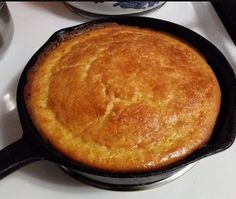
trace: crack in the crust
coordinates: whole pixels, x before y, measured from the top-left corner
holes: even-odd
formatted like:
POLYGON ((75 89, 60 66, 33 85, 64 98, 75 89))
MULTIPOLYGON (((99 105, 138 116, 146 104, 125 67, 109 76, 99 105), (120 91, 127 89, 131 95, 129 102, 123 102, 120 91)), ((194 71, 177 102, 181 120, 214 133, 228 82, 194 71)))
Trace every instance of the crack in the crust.
MULTIPOLYGON (((109 104, 107 106, 106 110, 104 114, 99 120, 100 125, 102 125, 103 121, 110 115, 115 105, 115 104, 120 103, 125 104, 123 105, 129 106, 131 105, 139 102, 142 101, 146 102, 148 106, 150 106, 156 109, 158 109, 157 104, 157 102, 153 101, 154 100, 150 99, 154 97, 152 95, 148 95, 141 92, 140 93, 137 89, 132 97, 133 98, 127 99, 116 97, 115 96, 115 95, 111 93, 109 94, 110 100, 109 104)), ((105 96, 108 96, 107 88, 107 84, 103 81, 101 81, 101 85, 102 84, 104 88, 103 93, 104 91, 105 96)))
MULTIPOLYGON (((83 43, 88 41, 92 39, 101 37, 103 34, 102 32, 97 35, 93 35, 86 39, 82 39, 82 41, 75 41, 72 45, 67 47, 64 53, 66 57, 67 54, 71 52, 72 48, 81 43, 83 43)), ((118 35, 129 33, 133 33, 132 32, 124 30, 122 30, 118 33, 116 33, 111 36, 116 37, 118 35)), ((111 41, 104 44, 110 46, 112 44, 117 42, 115 41, 111 41)), ((56 58, 56 63, 60 62, 60 56, 56 58)), ((141 33, 137 32, 136 34, 145 35, 148 33, 141 33)), ((60 68, 60 70, 55 70, 55 72, 57 72, 61 70, 61 69, 63 70, 64 68, 60 68)), ((71 67, 75 67, 79 65, 73 65, 75 66, 70 66, 71 67)), ((68 66, 66 67, 67 69, 68 67, 68 66)))
POLYGON ((104 52, 110 47, 105 47, 101 49, 100 48, 98 52, 96 52, 96 54, 91 58, 89 63, 88 63, 84 66, 84 70, 82 74, 81 75, 81 79, 84 80, 86 79, 91 68, 93 64, 94 63, 101 57, 103 56, 103 52, 104 52))
MULTIPOLYGON (((83 132, 85 131, 93 125, 96 125, 96 123, 101 127, 106 119, 111 113, 116 103, 122 103, 128 106, 129 106, 138 102, 142 100, 147 102, 149 106, 151 106, 157 109, 157 104, 151 100, 145 97, 138 98, 137 96, 134 96, 131 100, 118 98, 119 97, 114 97, 114 95, 112 95, 109 103, 106 108, 104 115, 98 118, 94 121, 89 123, 81 132, 83 132), (136 100, 133 100, 134 99, 136 100)), ((138 95, 143 95, 140 93, 138 93, 138 95)), ((106 87, 105 85, 104 83, 104 87, 106 87)))
POLYGON ((114 106, 114 101, 111 100, 109 104, 107 106, 106 110, 104 114, 100 119, 99 122, 101 126, 105 120, 108 116, 109 115, 110 115, 114 106))
POLYGON ((81 75, 81 79, 84 80, 87 78, 89 71, 91 68, 93 64, 97 59, 97 58, 96 54, 95 56, 91 58, 89 63, 88 63, 84 66, 84 70, 82 74, 81 75))
MULTIPOLYGON (((86 125, 82 131, 83 132, 91 126, 96 124, 98 121, 101 125, 105 119, 110 115, 116 103, 122 103, 125 105, 129 106, 133 104, 138 102, 143 101, 147 102, 148 105, 153 107, 157 109, 157 103, 150 99, 154 96, 149 96, 144 93, 137 91, 135 93, 132 97, 133 98, 126 99, 117 97, 116 98, 114 94, 108 93, 108 90, 107 85, 102 79, 102 84, 104 87, 104 92, 105 96, 110 98, 111 99, 109 103, 107 105, 105 112, 103 116, 99 117, 94 121, 90 122, 86 125)), ((103 55, 103 51, 104 52, 116 41, 113 41, 109 42, 105 42, 103 48, 99 48, 101 49, 95 53, 88 61, 86 65, 80 64, 73 65, 61 68, 57 71, 58 70, 54 71, 57 72, 66 68, 70 68, 75 67, 82 66, 84 67, 84 71, 81 75, 81 79, 84 80, 87 78, 89 71, 93 65, 94 62, 103 55)), ((77 44, 83 43, 90 39, 92 39, 97 36, 93 36, 93 37, 86 39, 88 40, 83 40, 79 42, 78 41, 73 43, 73 45, 67 47, 66 51, 65 49, 65 54, 68 54, 74 46, 79 45, 77 44)), ((57 63, 60 62, 60 58, 57 58, 56 61, 57 63)), ((119 34, 113 34, 113 37, 115 37, 119 34)), ((123 34, 128 33, 130 33, 124 31, 123 34)), ((102 34, 102 33, 98 35, 99 38, 102 34)))
POLYGON ((99 125, 101 129, 101 127, 104 121, 111 112, 113 108, 114 104, 112 100, 107 106, 106 110, 103 116, 102 116, 98 118, 94 121, 88 123, 80 132, 83 133, 92 126, 95 125, 99 125))
POLYGON ((142 94, 143 93, 137 92, 140 94, 136 95, 136 94, 129 100, 130 99, 125 99, 114 97, 113 99, 114 103, 122 103, 127 106, 129 106, 133 104, 135 104, 142 101, 142 102, 146 102, 147 105, 152 107, 156 109, 157 109, 157 103, 149 98, 149 97, 142 94))

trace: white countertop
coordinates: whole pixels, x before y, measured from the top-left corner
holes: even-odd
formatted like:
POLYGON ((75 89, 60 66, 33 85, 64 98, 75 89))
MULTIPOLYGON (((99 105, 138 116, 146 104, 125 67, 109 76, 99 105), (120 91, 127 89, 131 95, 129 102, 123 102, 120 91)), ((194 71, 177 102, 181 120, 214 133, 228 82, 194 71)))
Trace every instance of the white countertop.
MULTIPOLYGON (((165 198, 198 199, 232 199, 236 197, 236 189, 234 180, 236 179, 236 143, 227 150, 206 158, 200 161, 194 168, 178 179, 166 185, 153 189, 135 192, 120 192, 108 191, 92 187, 81 183, 68 176, 52 163, 46 162, 39 162, 33 163, 22 168, 0 181, 0 190, 1 198, 36 199, 51 199, 90 198, 120 198, 124 199, 139 198, 156 198, 161 199, 165 198)), ((25 65, 38 48, 47 40, 52 33, 62 28, 79 24, 88 21, 88 20, 73 13, 66 8, 63 3, 55 2, 47 3, 19 2, 9 2, 8 5, 13 18, 15 31, 12 43, 6 55, 0 62, 0 149, 19 139, 22 133, 15 105, 15 96, 18 79, 25 65)), ((210 3, 206 2, 197 2, 193 3, 187 2, 167 2, 162 8, 146 16, 163 19, 180 24, 197 32, 209 40, 218 47, 228 60, 236 72, 236 47, 233 43, 210 3)))

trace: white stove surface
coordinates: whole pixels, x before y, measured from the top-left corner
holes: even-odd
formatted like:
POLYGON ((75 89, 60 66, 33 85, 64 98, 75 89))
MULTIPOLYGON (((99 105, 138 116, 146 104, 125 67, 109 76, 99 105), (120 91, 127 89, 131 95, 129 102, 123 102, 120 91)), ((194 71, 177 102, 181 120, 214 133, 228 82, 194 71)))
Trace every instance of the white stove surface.
MULTIPOLYGON (((1 198, 33 199, 61 199, 84 198, 88 199, 93 198, 111 198, 115 199, 120 198, 124 199, 141 198, 154 198, 162 199, 166 198, 197 199, 234 199, 236 195, 235 181, 236 177, 236 143, 227 150, 206 158, 200 161, 194 168, 178 179, 166 185, 153 189, 135 192, 120 192, 108 191, 92 187, 79 182, 68 176, 52 163, 42 161, 33 163, 18 170, 0 181, 0 188, 1 198)), ((4 58, 0 62, 0 149, 19 139, 22 134, 21 128, 16 109, 15 100, 15 96, 18 79, 25 65, 38 48, 56 31, 62 28, 80 24, 89 20, 73 13, 65 7, 63 3, 55 2, 46 3, 36 2, 9 2, 8 5, 13 18, 14 26, 14 36, 10 47, 4 58)), ((146 14, 146 16, 167 20, 184 26, 195 31, 203 36, 217 46, 226 57, 236 72, 236 48, 210 3, 208 2, 167 2, 163 7, 150 14, 146 14)))

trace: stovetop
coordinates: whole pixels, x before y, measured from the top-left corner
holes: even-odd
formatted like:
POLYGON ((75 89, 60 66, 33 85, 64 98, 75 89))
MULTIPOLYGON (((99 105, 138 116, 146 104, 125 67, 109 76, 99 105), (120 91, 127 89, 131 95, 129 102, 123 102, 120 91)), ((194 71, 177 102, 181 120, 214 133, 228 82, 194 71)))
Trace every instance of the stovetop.
MULTIPOLYGON (((60 199, 79 198, 86 197, 86 199, 93 198, 128 198, 156 198, 160 199, 165 198, 200 199, 220 199, 224 198, 228 199, 235 198, 236 192, 234 179, 236 179, 235 169, 236 167, 236 143, 227 150, 202 160, 188 172, 176 180, 172 182, 157 188, 143 191, 133 192, 117 192, 98 189, 79 182, 64 173, 57 166, 52 163, 42 161, 31 164, 22 168, 0 181, 0 192, 2 198, 12 198, 25 199, 29 198, 40 199, 51 199, 55 198, 60 199)), ((19 120, 16 109, 15 94, 19 76, 27 62, 35 52, 50 36, 54 32, 62 28, 79 24, 88 21, 88 20, 68 10, 63 3, 57 2, 8 2, 9 9, 12 15, 15 29, 13 40, 9 49, 5 56, 0 62, 0 149, 19 139, 22 133, 19 120)), ((208 2, 167 2, 163 7, 156 11, 145 15, 145 16, 157 18, 177 23, 195 31, 209 40, 224 54, 235 71, 236 71, 236 47, 211 4, 208 2)))

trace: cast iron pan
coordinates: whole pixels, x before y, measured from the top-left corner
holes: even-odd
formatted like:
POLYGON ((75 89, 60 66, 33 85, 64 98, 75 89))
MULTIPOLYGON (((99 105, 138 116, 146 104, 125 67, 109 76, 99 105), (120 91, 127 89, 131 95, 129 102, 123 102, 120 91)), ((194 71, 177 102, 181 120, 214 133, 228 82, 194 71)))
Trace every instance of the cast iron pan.
POLYGON ((93 21, 80 25, 60 30, 53 34, 43 46, 35 53, 26 66, 19 80, 17 91, 17 104, 18 112, 24 133, 21 139, 0 151, 0 178, 2 178, 19 168, 31 162, 38 160, 46 160, 51 161, 63 167, 68 173, 82 177, 79 179, 89 181, 98 186, 114 189, 123 190, 132 190, 139 189, 152 184, 163 178, 167 178, 189 165, 203 158, 221 151, 225 150, 233 144, 236 134, 235 120, 236 106, 236 98, 235 94, 236 86, 236 79, 233 71, 226 59, 222 54, 215 46, 198 34, 186 28, 176 24, 161 20, 142 17, 132 17, 108 17, 93 21), (27 81, 27 72, 35 63, 39 55, 51 44, 57 42, 74 31, 82 31, 92 26, 104 22, 115 22, 119 24, 124 24, 133 26, 146 27, 173 34, 183 39, 199 50, 205 57, 212 68, 219 82, 222 93, 222 101, 219 115, 211 139, 205 147, 181 161, 164 169, 138 173, 110 173, 105 171, 99 170, 74 162, 62 155, 41 137, 34 126, 26 110, 23 92, 27 81))

